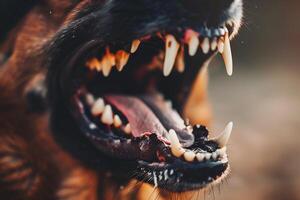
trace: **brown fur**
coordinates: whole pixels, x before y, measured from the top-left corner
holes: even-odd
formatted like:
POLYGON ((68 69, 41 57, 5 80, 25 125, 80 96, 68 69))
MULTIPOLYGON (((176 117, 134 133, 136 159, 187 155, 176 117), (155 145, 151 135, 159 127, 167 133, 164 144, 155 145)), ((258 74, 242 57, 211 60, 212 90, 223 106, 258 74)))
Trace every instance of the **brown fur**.
MULTIPOLYGON (((172 195, 153 189, 150 185, 138 183, 134 180, 122 189, 108 175, 100 174, 85 167, 66 152, 64 152, 51 136, 48 121, 48 113, 38 114, 29 112, 26 105, 25 93, 36 84, 34 80, 44 76, 42 63, 41 48, 64 24, 68 24, 76 12, 90 2, 86 0, 75 6, 71 0, 46 0, 32 9, 9 35, 5 42, 0 48, 2 53, 11 48, 13 53, 9 59, 0 69, 0 184, 0 198, 29 200, 47 199, 69 200, 124 199, 155 199, 159 196, 163 199, 169 199, 172 195)), ((209 119, 201 119, 193 113, 189 107, 194 108, 196 100, 204 103, 196 108, 201 110, 209 116, 208 104, 205 93, 205 86, 193 91, 185 113, 195 122, 208 123, 209 119)), ((173 195, 174 198, 183 197, 182 199, 191 199, 191 194, 183 194, 181 195, 173 195)), ((197 85, 204 85, 206 74, 200 76, 197 85)))

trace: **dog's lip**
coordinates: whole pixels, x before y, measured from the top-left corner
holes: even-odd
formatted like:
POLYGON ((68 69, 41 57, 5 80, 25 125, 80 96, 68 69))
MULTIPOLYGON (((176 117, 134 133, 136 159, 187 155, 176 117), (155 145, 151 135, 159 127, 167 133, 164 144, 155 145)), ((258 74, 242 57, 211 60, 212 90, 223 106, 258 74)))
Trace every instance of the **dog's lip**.
POLYGON ((136 176, 137 179, 151 184, 155 187, 168 190, 168 191, 181 192, 204 188, 211 183, 222 180, 228 173, 230 169, 227 158, 226 160, 208 162, 206 163, 200 163, 192 165, 191 164, 187 165, 183 163, 179 160, 174 163, 162 165, 161 163, 148 163, 144 161, 139 161, 138 169, 142 172, 136 176))

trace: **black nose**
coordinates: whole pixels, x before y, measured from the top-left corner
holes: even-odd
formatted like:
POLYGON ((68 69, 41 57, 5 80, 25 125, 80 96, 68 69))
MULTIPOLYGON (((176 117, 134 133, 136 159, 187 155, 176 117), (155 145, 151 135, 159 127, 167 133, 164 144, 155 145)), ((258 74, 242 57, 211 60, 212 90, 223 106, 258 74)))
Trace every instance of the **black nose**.
POLYGON ((234 0, 178 0, 188 12, 194 15, 201 16, 199 17, 210 19, 215 17, 215 18, 227 11, 230 7, 234 0))

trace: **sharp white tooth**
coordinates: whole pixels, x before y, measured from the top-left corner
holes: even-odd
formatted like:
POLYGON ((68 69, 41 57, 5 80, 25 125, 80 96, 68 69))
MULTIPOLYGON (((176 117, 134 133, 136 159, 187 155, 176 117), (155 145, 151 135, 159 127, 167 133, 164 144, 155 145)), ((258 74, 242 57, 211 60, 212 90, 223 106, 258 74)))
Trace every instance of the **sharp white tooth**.
POLYGON ((104 100, 101 98, 100 98, 96 100, 92 107, 91 112, 93 116, 97 116, 101 114, 104 110, 105 106, 104 100))
POLYGON ((189 162, 195 161, 194 160, 196 155, 195 154, 193 151, 186 151, 184 154, 184 159, 189 162))
POLYGON ((224 50, 222 54, 223 58, 226 68, 227 74, 230 76, 232 76, 233 70, 233 65, 232 54, 231 50, 230 41, 228 35, 228 31, 225 35, 224 46, 224 50))
POLYGON ((166 138, 170 141, 171 145, 172 146, 181 147, 181 145, 179 141, 178 137, 176 133, 173 129, 170 129, 168 134, 167 135, 168 138, 166 138))
POLYGON ((114 125, 117 129, 118 128, 122 126, 122 122, 119 116, 117 115, 115 115, 114 118, 114 125))
POLYGON ((213 152, 212 155, 212 159, 215 160, 216 160, 218 156, 216 152, 213 152))
POLYGON ((129 123, 125 126, 124 131, 126 134, 130 134, 132 130, 130 124, 129 123))
POLYGON ((109 125, 113 124, 113 114, 112 109, 110 105, 106 105, 103 112, 101 119, 101 122, 105 124, 109 125))
POLYGON ((204 38, 204 39, 201 45, 202 50, 204 54, 207 54, 209 52, 210 48, 210 43, 208 38, 204 38))
POLYGON ((116 58, 116 66, 118 70, 118 71, 122 71, 124 67, 127 63, 129 59, 129 57, 130 55, 126 52, 122 50, 121 50, 117 51, 117 52, 115 56, 116 58))
POLYGON ((206 160, 209 160, 211 157, 211 153, 205 153, 204 156, 206 160))
POLYGON ((111 71, 112 67, 111 63, 108 57, 106 55, 102 60, 101 62, 103 75, 106 77, 108 77, 111 71))
POLYGON ((223 38, 219 39, 218 44, 218 50, 220 54, 221 52, 221 55, 224 51, 224 41, 221 39, 223 38))
POLYGON ((196 157, 199 162, 202 162, 203 161, 205 157, 203 153, 198 153, 197 152, 196 157))
POLYGON ((233 122, 229 122, 231 123, 228 123, 224 130, 220 135, 215 138, 211 139, 211 140, 216 142, 219 146, 219 148, 222 148, 226 146, 229 140, 230 136, 232 132, 233 124, 233 122))
POLYGON ((190 56, 194 56, 196 53, 198 49, 199 45, 199 41, 198 34, 194 32, 193 32, 190 39, 188 43, 189 49, 189 54, 190 56))
POLYGON ((85 96, 86 101, 89 106, 93 106, 95 102, 95 99, 93 95, 89 93, 85 96))
POLYGON ((218 45, 217 37, 216 39, 215 37, 211 43, 211 49, 212 51, 216 50, 216 49, 218 45))
POLYGON ((176 63, 175 64, 178 71, 179 72, 181 73, 184 72, 185 68, 184 55, 184 46, 182 45, 180 49, 176 59, 176 63))
POLYGON ((174 65, 177 54, 179 49, 179 45, 176 39, 173 35, 168 35, 166 36, 165 49, 165 57, 163 71, 164 76, 166 76, 170 75, 171 72, 174 65))
POLYGON ((176 133, 172 128, 167 135, 168 139, 169 140, 171 144, 170 146, 172 154, 176 157, 181 157, 185 152, 186 151, 182 148, 176 133))
POLYGON ((131 47, 131 51, 129 52, 134 53, 137 51, 137 50, 141 42, 140 40, 134 40, 132 43, 131 47))

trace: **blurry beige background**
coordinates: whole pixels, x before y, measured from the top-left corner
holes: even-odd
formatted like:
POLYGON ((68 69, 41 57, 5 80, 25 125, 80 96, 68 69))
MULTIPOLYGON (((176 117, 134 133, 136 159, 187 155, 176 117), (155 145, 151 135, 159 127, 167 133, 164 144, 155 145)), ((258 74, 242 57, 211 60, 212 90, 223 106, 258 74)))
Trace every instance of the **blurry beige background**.
POLYGON ((230 176, 220 187, 216 187, 207 195, 205 199, 228 200, 293 200, 300 199, 300 67, 300 0, 245 0, 245 23, 239 35, 232 44, 235 66, 234 76, 230 78, 226 76, 224 66, 220 59, 210 66, 210 96, 213 103, 215 120, 211 132, 220 132, 231 119, 235 124, 232 138, 229 147, 232 171, 230 176))

